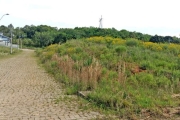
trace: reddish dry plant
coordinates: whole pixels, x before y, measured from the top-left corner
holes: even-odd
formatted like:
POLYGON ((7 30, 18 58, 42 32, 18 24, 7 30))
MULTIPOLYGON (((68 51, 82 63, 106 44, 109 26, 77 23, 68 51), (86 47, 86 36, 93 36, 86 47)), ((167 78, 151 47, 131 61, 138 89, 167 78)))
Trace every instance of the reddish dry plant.
MULTIPOLYGON (((107 78, 109 73, 108 73, 104 76, 102 76, 102 67, 99 63, 94 57, 91 65, 89 66, 83 66, 83 63, 78 61, 76 62, 73 61, 68 55, 59 57, 58 56, 56 53, 52 58, 52 60, 54 60, 58 62, 58 67, 61 71, 63 75, 64 73, 71 81, 69 82, 74 83, 78 83, 80 82, 83 86, 84 89, 90 88, 96 88, 98 83, 102 77, 103 77, 107 78), (76 64, 79 68, 77 69, 73 68, 73 67, 76 64)), ((126 79, 125 71, 126 67, 126 66, 125 62, 119 62, 117 65, 118 78, 114 78, 114 79, 119 81, 120 83, 124 84, 126 79)))
MULTIPOLYGON (((62 73, 63 74, 65 74, 71 81, 69 82, 74 83, 81 83, 83 86, 83 88, 88 89, 96 88, 99 81, 103 78, 108 78, 109 72, 106 73, 106 75, 102 75, 102 67, 99 63, 94 57, 92 63, 90 66, 83 66, 83 63, 78 61, 76 62, 73 61, 68 55, 59 57, 56 55, 55 54, 52 58, 52 60, 54 60, 58 62, 58 66, 62 73), (78 66, 78 68, 74 68, 74 65, 78 66)), ((116 71, 118 74, 117 78, 114 78, 114 80, 118 80, 121 83, 125 83, 126 77, 125 73, 126 67, 126 66, 125 62, 120 61, 117 65, 117 71, 116 71)))
POLYGON ((125 70, 126 72, 126 66, 125 62, 119 62, 118 65, 118 72, 117 70, 118 74, 118 81, 122 83, 125 83, 126 79, 126 75, 125 70))
POLYGON ((58 62, 58 66, 62 73, 63 74, 67 75, 71 81, 69 82, 75 83, 80 82, 84 87, 85 88, 94 88, 98 85, 97 84, 101 77, 101 70, 102 68, 96 60, 94 59, 92 64, 89 66, 82 66, 82 63, 78 62, 74 62, 68 55, 60 57, 59 57, 56 55, 55 55, 51 58, 54 60, 58 62), (77 69, 76 69, 72 67, 76 64, 76 65, 81 68, 77 69), (80 67, 81 66, 83 67, 80 67))

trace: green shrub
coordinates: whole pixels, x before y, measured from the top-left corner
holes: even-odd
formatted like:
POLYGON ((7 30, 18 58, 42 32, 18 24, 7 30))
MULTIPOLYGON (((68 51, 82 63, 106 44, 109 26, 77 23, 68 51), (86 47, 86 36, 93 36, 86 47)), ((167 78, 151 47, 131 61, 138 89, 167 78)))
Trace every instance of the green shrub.
POLYGON ((132 46, 138 46, 138 42, 135 40, 127 40, 125 44, 128 46, 134 47, 132 46))
POLYGON ((52 68, 57 67, 57 61, 51 61, 51 67, 54 67, 52 68))
POLYGON ((89 57, 89 59, 88 57, 86 61, 85 59, 83 65, 86 66, 90 66, 92 63, 92 58, 89 57))
POLYGON ((42 53, 42 49, 37 49, 35 50, 36 56, 40 56, 42 53))
POLYGON ((78 54, 72 54, 71 57, 75 62, 78 61, 82 60, 81 59, 81 56, 78 54))
POLYGON ((82 48, 78 47, 75 49, 76 53, 80 53, 83 52, 82 48))
POLYGON ((117 72, 113 71, 109 71, 108 78, 111 80, 117 79, 118 75, 117 72))
POLYGON ((153 75, 151 74, 142 72, 142 73, 137 74, 136 77, 137 80, 141 85, 146 86, 156 87, 156 80, 155 80, 153 75))
POLYGON ((143 68, 149 69, 153 69, 154 67, 153 63, 152 63, 149 61, 143 61, 140 63, 140 67, 143 68))
POLYGON ((158 79, 156 80, 158 88, 159 87, 163 87, 164 89, 167 85, 169 87, 171 83, 170 82, 170 81, 167 77, 163 76, 159 76, 155 79, 158 79))
POLYGON ((77 94, 81 87, 79 86, 81 85, 76 84, 69 86, 66 90, 66 94, 69 95, 77 94))
POLYGON ((119 55, 123 53, 127 50, 125 46, 119 46, 115 48, 115 50, 117 53, 119 55))
POLYGON ((103 67, 102 72, 101 74, 104 75, 106 75, 108 71, 107 68, 103 67))
POLYGON ((165 68, 164 67, 169 63, 167 63, 164 61, 156 61, 155 65, 156 63, 156 66, 161 67, 165 68))

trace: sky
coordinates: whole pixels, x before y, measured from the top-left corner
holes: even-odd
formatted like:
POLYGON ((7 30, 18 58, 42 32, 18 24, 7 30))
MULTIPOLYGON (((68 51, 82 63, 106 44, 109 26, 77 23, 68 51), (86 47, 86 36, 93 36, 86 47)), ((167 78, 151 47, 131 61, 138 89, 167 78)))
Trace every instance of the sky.
POLYGON ((26 25, 46 25, 59 28, 89 27, 99 27, 99 20, 102 14, 103 22, 103 28, 114 28, 118 30, 127 29, 125 30, 140 32, 144 34, 168 36, 168 35, 180 37, 180 9, 179 4, 180 6, 180 0, 0 0, 0 17, 7 13, 10 14, 3 17, 0 21, 0 25, 8 26, 9 24, 13 24, 14 27, 23 27, 26 25))

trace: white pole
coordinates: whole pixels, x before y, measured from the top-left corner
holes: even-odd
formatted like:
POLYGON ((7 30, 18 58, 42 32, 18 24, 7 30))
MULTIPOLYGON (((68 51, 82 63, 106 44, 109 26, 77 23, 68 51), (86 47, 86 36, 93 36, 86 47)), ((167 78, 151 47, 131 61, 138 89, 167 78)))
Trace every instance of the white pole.
POLYGON ((18 45, 18 49, 19 51, 20 39, 20 27, 19 30, 19 34, 18 45))
MULTIPOLYGON (((11 30, 11 45, 10 45, 10 48, 11 48, 11 54, 12 54, 12 30, 11 30)), ((11 28, 12 29, 12 28, 11 28)))

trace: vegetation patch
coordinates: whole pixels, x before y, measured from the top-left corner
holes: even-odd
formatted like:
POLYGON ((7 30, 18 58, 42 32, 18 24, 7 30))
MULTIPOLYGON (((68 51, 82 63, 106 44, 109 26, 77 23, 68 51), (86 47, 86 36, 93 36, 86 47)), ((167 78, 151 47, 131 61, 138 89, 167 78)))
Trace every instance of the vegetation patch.
POLYGON ((20 52, 21 52, 21 50, 15 49, 13 48, 12 54, 10 54, 10 49, 11 48, 7 47, 0 46, 0 58, 10 57, 8 56, 14 55, 20 52))
POLYGON ((110 109, 116 112, 119 117, 124 118, 131 118, 146 117, 150 116, 151 117, 156 116, 165 117, 162 108, 179 106, 179 99, 171 97, 174 94, 179 94, 180 92, 179 85, 180 87, 180 72, 179 68, 180 54, 180 45, 174 44, 164 44, 139 41, 134 39, 124 40, 120 38, 102 37, 92 37, 84 39, 72 40, 60 45, 58 44, 51 45, 43 49, 36 50, 37 54, 46 67, 48 71, 54 75, 56 79, 65 84, 67 90, 67 94, 76 94, 80 91, 93 91, 87 96, 88 100, 103 109, 110 109))

